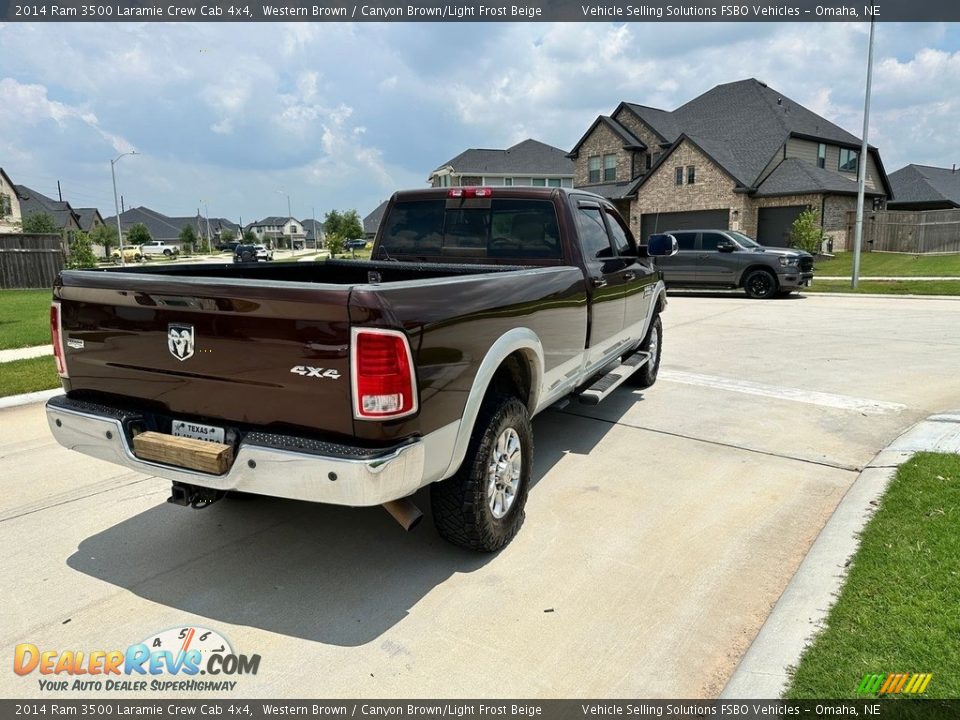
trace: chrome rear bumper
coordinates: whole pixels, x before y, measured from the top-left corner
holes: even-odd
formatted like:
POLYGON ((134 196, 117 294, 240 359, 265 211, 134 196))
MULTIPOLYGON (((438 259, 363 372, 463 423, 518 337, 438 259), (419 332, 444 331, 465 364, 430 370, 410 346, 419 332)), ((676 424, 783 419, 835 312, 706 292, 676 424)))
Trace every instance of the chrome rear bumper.
POLYGON ((381 451, 364 451, 357 457, 323 454, 324 448, 341 446, 259 433, 249 433, 239 444, 232 467, 223 475, 214 475, 140 459, 133 454, 124 426, 125 412, 111 408, 58 396, 47 402, 46 409, 49 426, 56 440, 65 447, 142 473, 183 483, 221 490, 232 490, 286 498, 349 506, 372 506, 411 495, 423 484, 425 458, 424 443, 419 440, 381 451))

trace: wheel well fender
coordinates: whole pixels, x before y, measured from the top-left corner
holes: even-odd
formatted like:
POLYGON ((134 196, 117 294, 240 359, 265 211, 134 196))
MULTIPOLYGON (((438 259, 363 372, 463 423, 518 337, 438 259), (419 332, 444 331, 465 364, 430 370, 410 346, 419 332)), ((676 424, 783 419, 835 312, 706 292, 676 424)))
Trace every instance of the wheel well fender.
POLYGON ((536 334, 528 328, 513 328, 495 341, 481 362, 465 404, 451 459, 443 478, 449 477, 457 471, 465 458, 468 446, 481 405, 491 389, 514 394, 525 404, 532 416, 539 400, 544 370, 544 357, 542 345, 536 334))
POLYGON ((747 276, 754 271, 759 270, 766 272, 772 276, 773 276, 775 281, 777 280, 777 275, 775 271, 767 265, 759 264, 751 265, 744 269, 741 274, 739 279, 738 286, 742 287, 747 276))

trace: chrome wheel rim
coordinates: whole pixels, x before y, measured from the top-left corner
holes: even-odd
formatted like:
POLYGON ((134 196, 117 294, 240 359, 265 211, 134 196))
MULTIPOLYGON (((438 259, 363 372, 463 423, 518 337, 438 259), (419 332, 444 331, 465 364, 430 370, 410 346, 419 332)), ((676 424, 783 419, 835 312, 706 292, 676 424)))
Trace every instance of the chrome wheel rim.
POLYGON ((491 513, 496 519, 502 519, 510 510, 519 491, 522 468, 522 450, 519 436, 514 428, 508 427, 499 435, 493 448, 488 469, 487 500, 491 513))
POLYGON ((650 355, 650 360, 647 362, 651 363, 651 368, 655 365, 659 348, 659 336, 657 327, 653 325, 650 331, 650 337, 647 350, 650 355))

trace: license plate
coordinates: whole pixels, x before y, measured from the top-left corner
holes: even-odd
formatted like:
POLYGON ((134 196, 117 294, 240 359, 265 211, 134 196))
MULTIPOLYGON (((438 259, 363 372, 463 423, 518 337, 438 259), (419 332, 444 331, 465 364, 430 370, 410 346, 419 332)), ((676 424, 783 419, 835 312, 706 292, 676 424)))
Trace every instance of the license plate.
POLYGON ((810 287, 812 284, 812 280, 808 280, 810 279, 806 280, 803 283, 805 287, 810 287))
POLYGON ((172 424, 172 433, 174 436, 185 437, 217 443, 224 443, 224 428, 177 420, 174 420, 172 424))

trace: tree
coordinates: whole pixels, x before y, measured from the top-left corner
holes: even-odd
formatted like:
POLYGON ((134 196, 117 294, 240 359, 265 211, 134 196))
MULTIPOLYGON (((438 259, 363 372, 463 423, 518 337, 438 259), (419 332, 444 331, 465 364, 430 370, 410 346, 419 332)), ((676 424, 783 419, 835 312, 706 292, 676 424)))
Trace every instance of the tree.
POLYGON ((141 223, 137 223, 128 230, 127 239, 127 244, 138 246, 150 242, 152 238, 151 234, 146 226, 141 223))
POLYGON ((77 231, 74 236, 74 240, 70 243, 67 264, 69 269, 92 268, 97 266, 97 260, 92 248, 92 244, 87 233, 81 231, 77 231))
POLYGON ((335 235, 345 240, 357 238, 362 238, 364 235, 363 227, 358 214, 356 210, 350 210, 341 213, 335 209, 326 213, 323 224, 323 230, 328 235, 335 235))
POLYGON ((807 209, 799 214, 794 221, 790 231, 790 242, 792 247, 816 254, 820 250, 824 235, 819 223, 819 213, 813 209, 807 209))
POLYGON ((232 242, 236 239, 236 233, 230 229, 223 229, 220 234, 220 241, 222 245, 232 242))
POLYGON ((52 216, 45 212, 41 211, 31 213, 22 219, 21 229, 23 233, 38 234, 60 234, 61 230, 52 216))
POLYGON ((178 237, 182 250, 186 252, 192 252, 196 246, 197 240, 197 235, 192 225, 184 225, 181 230, 178 237))
POLYGON ((328 234, 326 243, 330 253, 331 257, 335 257, 338 253, 342 253, 344 249, 345 240, 337 234, 328 234))
POLYGON ((259 241, 257 235, 250 229, 246 229, 243 233, 242 239, 244 244, 257 244, 259 241))
POLYGON ((118 244, 116 227, 108 225, 100 225, 93 228, 89 234, 89 238, 92 244, 103 246, 105 256, 110 258, 110 252, 112 247, 118 244))

